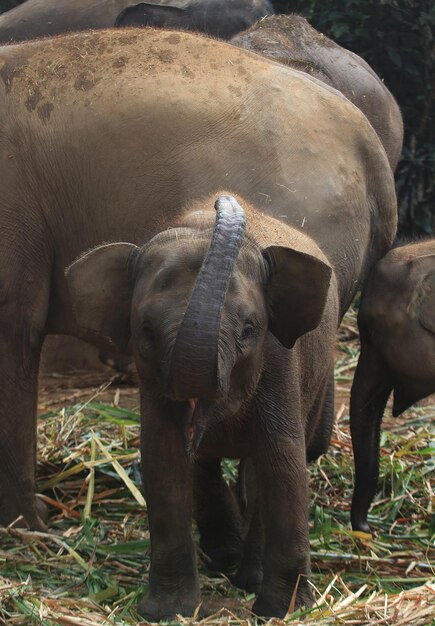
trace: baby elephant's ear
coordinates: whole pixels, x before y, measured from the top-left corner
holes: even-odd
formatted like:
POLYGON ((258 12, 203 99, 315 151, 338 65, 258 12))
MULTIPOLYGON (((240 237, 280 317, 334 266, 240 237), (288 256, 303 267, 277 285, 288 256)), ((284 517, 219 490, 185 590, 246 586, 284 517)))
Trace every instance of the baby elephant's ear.
POLYGON ((425 255, 416 259, 411 262, 411 272, 409 280, 413 284, 414 290, 413 300, 417 316, 421 325, 430 333, 435 334, 435 255, 425 255))
POLYGON ((326 302, 332 271, 331 267, 325 262, 315 257, 300 251, 285 247, 277 246, 271 246, 265 250, 264 254, 269 266, 270 274, 267 289, 267 297, 269 313, 269 329, 286 348, 291 348, 299 337, 305 333, 317 327, 320 322, 326 302))
POLYGON ((66 269, 65 274, 76 320, 80 329, 86 332, 91 340, 95 340, 102 345, 122 351, 126 350, 130 337, 130 316, 132 289, 129 273, 129 261, 138 249, 135 245, 128 243, 115 243, 100 246, 86 253, 75 261, 66 269))

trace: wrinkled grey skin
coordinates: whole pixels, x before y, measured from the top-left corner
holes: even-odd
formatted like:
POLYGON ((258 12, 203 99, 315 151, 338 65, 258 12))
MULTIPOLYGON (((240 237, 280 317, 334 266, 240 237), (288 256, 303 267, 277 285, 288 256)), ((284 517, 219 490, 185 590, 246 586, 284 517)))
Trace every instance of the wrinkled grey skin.
POLYGON ((396 206, 392 174, 382 144, 362 113, 339 94, 306 76, 219 41, 187 33, 149 29, 110 30, 69 35, 0 48, 0 346, 0 522, 6 525, 21 516, 31 528, 44 528, 44 512, 35 494, 36 407, 39 354, 46 334, 68 334, 106 349, 132 347, 140 378, 143 476, 151 531, 150 591, 139 609, 151 621, 193 612, 201 598, 191 531, 193 495, 198 491, 196 509, 205 543, 213 553, 214 520, 228 517, 229 548, 233 548, 231 511, 217 463, 222 456, 248 458, 255 468, 260 513, 265 535, 262 580, 254 610, 263 615, 284 616, 300 575, 295 605, 310 604, 306 457, 327 446, 330 426, 324 428, 323 408, 330 384, 335 333, 340 318, 373 264, 389 249, 396 233, 396 206), (236 197, 243 213, 226 199, 215 228, 214 199, 229 194, 236 197))
POLYGON ((362 58, 350 51, 343 48, 316 30, 301 16, 294 14, 270 16, 253 25, 250 29, 235 36, 230 42, 236 45, 260 54, 268 58, 298 70, 305 72, 340 91, 366 115, 379 137, 386 151, 392 169, 395 169, 401 154, 403 139, 403 122, 399 107, 390 92, 374 71, 362 58))
POLYGON ((222 38, 229 38, 238 32, 247 28, 257 20, 266 15, 274 13, 273 8, 268 0, 153 0, 139 4, 131 0, 28 0, 20 5, 0 15, 0 42, 19 41, 81 30, 109 28, 115 26, 150 26, 183 29, 202 32, 222 38))
POLYGON ((379 442, 381 421, 390 394, 394 391, 393 415, 397 416, 417 401, 435 392, 435 241, 431 240, 395 248, 377 264, 364 287, 358 319, 361 341, 361 352, 351 391, 350 419, 355 461, 355 487, 352 506, 352 525, 354 529, 369 532, 367 513, 377 488, 379 465, 379 442))

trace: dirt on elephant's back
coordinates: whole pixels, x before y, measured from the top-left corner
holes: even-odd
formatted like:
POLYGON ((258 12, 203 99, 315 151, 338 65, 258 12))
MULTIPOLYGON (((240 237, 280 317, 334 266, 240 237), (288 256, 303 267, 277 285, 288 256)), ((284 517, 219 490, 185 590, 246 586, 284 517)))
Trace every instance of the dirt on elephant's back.
MULTIPOLYGON (((5 63, 0 74, 9 89, 14 81, 23 81, 42 90, 56 86, 60 89, 70 84, 78 92, 91 92, 104 78, 115 84, 120 75, 125 74, 130 78, 149 76, 160 77, 167 71, 192 82, 197 77, 195 73, 202 72, 206 76, 210 70, 223 70, 229 76, 246 77, 252 64, 250 53, 218 40, 213 40, 203 35, 146 28, 139 29, 101 30, 64 34, 50 38, 44 38, 18 46, 13 45, 3 48, 5 63)), ((268 61, 256 57, 256 65, 266 65, 268 61)))

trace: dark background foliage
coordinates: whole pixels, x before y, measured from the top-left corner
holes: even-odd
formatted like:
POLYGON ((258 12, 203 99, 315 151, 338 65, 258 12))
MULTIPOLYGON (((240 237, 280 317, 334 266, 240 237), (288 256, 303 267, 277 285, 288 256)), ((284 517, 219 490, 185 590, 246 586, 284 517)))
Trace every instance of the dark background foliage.
MULTIPOLYGON (((307 17, 313 26, 340 44, 362 56, 375 70, 388 86, 400 105, 405 122, 405 139, 403 153, 396 174, 401 235, 433 234, 435 226, 435 0, 275 0, 273 3, 277 11, 286 13, 297 12, 307 17)), ((0 12, 20 4, 20 0, 0 0, 0 12)))
POLYGON ((10 9, 19 4, 21 4, 21 0, 0 0, 0 13, 10 9))

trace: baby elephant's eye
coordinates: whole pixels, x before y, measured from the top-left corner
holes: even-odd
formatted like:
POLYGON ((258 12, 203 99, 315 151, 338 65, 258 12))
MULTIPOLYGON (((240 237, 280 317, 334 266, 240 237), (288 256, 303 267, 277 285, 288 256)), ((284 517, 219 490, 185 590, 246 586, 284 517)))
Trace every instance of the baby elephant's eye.
POLYGON ((153 343, 155 340, 155 335, 150 325, 145 323, 142 327, 142 332, 143 338, 145 338, 148 342, 153 343))
POLYGON ((253 323, 249 321, 246 321, 241 335, 241 339, 246 340, 251 338, 255 336, 256 332, 255 328, 253 323))

